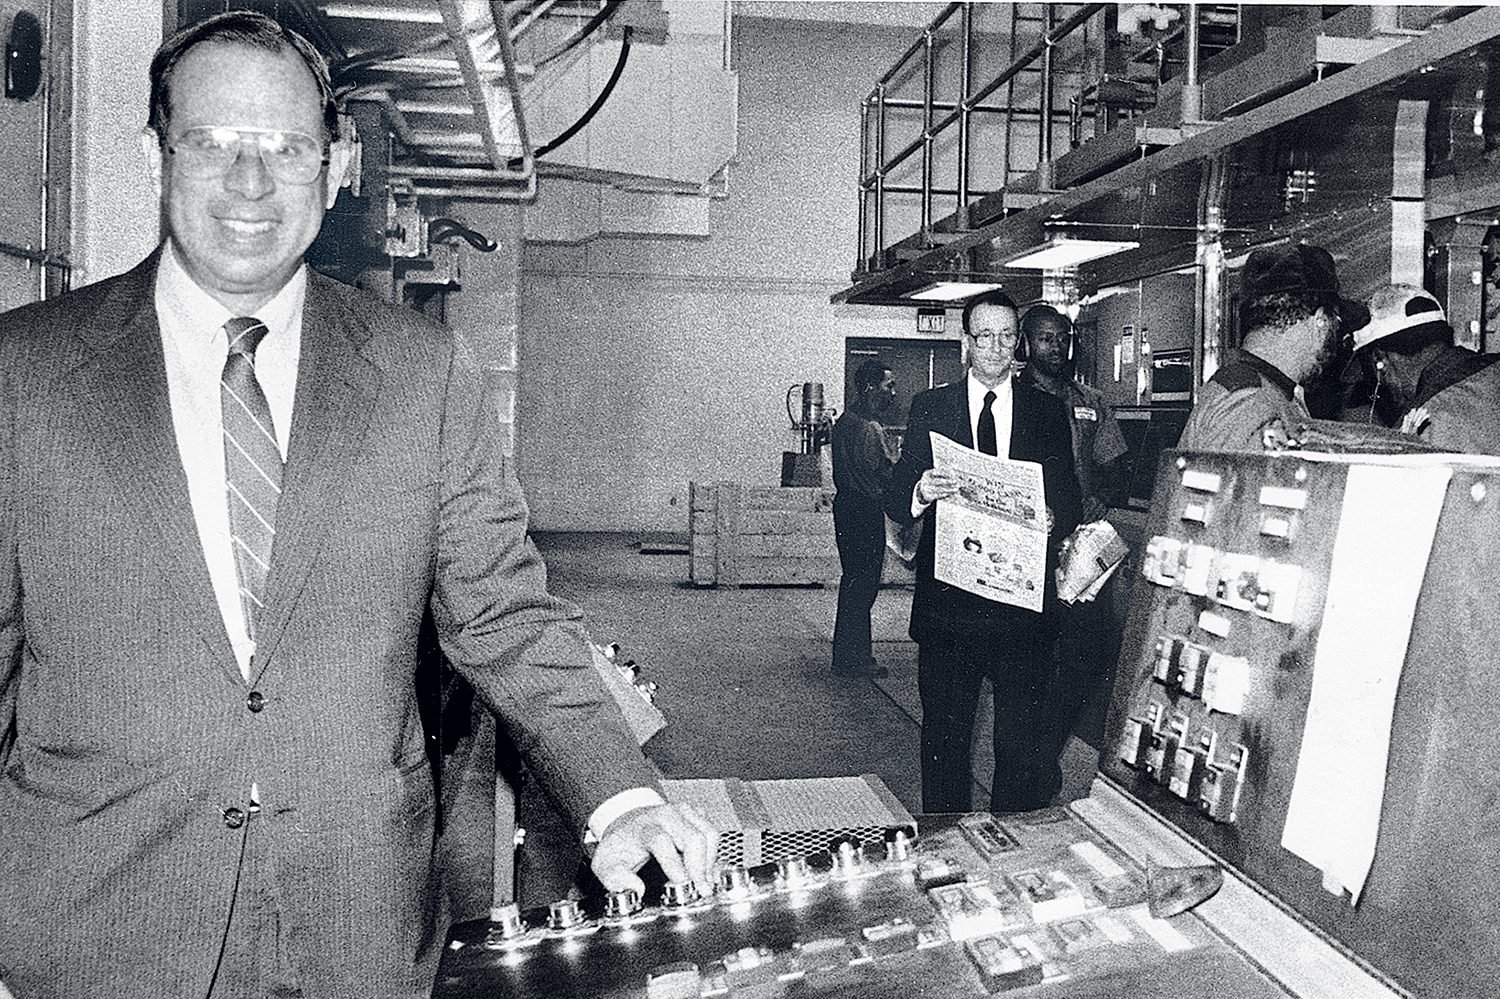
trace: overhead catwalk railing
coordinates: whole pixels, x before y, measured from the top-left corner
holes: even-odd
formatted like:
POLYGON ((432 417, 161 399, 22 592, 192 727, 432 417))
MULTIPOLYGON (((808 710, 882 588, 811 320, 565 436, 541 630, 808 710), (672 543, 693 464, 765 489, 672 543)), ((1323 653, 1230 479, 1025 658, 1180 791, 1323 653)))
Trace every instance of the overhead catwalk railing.
POLYGON ((1004 116, 1002 168, 997 187, 1008 188, 1016 171, 1016 124, 1019 118, 1036 122, 1036 165, 1043 170, 1052 158, 1055 125, 1068 124, 1069 110, 1056 108, 1057 53, 1061 44, 1103 14, 1107 4, 996 4, 954 3, 943 9, 861 102, 861 157, 858 216, 859 257, 856 273, 884 269, 891 196, 918 197, 918 229, 927 247, 941 243, 946 233, 934 230, 934 209, 939 198, 953 198, 955 232, 963 232, 970 203, 991 191, 975 191, 973 164, 977 115, 1004 116), (976 86, 977 68, 984 53, 975 45, 979 12, 1008 14, 1010 62, 984 83, 976 86), (939 99, 940 52, 955 42, 959 50, 955 98, 939 99), (920 132, 897 150, 890 152, 893 113, 921 112, 920 132), (951 187, 940 185, 937 151, 950 137, 954 147, 951 187), (1026 73, 1036 74, 1035 103, 1020 106, 1016 80, 1026 73), (1020 50, 1018 34, 1026 23, 1040 25, 1035 40, 1020 50), (919 75, 920 97, 900 96, 904 86, 919 75), (1003 87, 1008 91, 1005 105, 986 102, 1003 87), (917 172, 916 184, 892 181, 896 175, 917 172), (945 35, 957 16, 956 39, 945 35), (1038 9, 1038 16, 1026 17, 1022 8, 1038 9), (906 165, 915 158, 920 165, 914 170, 906 165))
POLYGON ((522 78, 530 69, 519 65, 513 44, 552 7, 546 2, 530 10, 521 24, 512 27, 505 3, 495 0, 432 0, 406 3, 328 3, 320 7, 330 22, 376 20, 389 23, 393 42, 389 50, 351 54, 364 79, 349 95, 352 100, 371 100, 380 105, 390 126, 410 156, 389 165, 390 175, 409 183, 416 193, 457 195, 481 199, 526 200, 536 193, 536 166, 523 108, 522 78))

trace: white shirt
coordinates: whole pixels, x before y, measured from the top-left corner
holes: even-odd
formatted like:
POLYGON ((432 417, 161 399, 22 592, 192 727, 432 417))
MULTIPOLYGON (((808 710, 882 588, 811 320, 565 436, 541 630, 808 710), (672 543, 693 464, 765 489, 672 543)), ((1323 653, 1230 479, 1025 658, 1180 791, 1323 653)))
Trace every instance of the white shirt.
MULTIPOLYGON (((219 383, 229 348, 224 324, 235 315, 202 290, 184 270, 169 242, 161 257, 155 291, 175 437, 187 482, 194 517, 216 599, 242 673, 248 682, 254 645, 246 628, 232 546, 226 493, 219 383)), ((269 328, 256 350, 255 373, 268 402, 282 460, 286 460, 300 350, 301 320, 307 280, 305 266, 254 316, 269 328)))
MULTIPOLYGON (((231 539, 226 488, 219 383, 229 348, 224 324, 235 315, 202 290, 183 268, 169 241, 162 255, 155 288, 155 304, 160 325, 174 434, 187 481, 194 519, 217 602, 243 677, 249 682, 254 644, 246 630, 231 539)), ((267 399, 282 460, 286 460, 297 378, 307 277, 305 265, 255 315, 269 330, 256 349, 255 374, 267 399)), ((622 790, 601 804, 588 819, 588 831, 596 840, 615 819, 635 808, 660 804, 663 799, 655 790, 645 787, 622 790)), ((258 788, 252 787, 252 800, 259 801, 258 788)))
POLYGON ((996 397, 991 407, 996 433, 997 457, 1008 458, 1013 422, 1013 380, 1008 376, 992 389, 986 386, 970 371, 966 378, 970 427, 974 448, 978 448, 978 422, 984 406, 984 396, 993 390, 996 397))
MULTIPOLYGON (((1013 381, 1007 376, 993 390, 986 386, 970 371, 966 378, 969 425, 975 450, 978 446, 978 422, 984 406, 984 396, 992 390, 996 393, 991 409, 996 431, 997 457, 1008 458, 1013 422, 1013 381)), ((920 517, 931 504, 919 503, 918 490, 914 484, 911 502, 911 513, 914 518, 920 517)))

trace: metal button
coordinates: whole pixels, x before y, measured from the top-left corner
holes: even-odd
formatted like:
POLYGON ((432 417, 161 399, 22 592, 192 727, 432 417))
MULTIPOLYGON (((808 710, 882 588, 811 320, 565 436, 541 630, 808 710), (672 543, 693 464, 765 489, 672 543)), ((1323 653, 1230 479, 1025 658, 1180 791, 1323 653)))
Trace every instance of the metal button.
POLYGON ((678 907, 688 905, 699 899, 699 894, 695 883, 689 882, 666 882, 663 887, 663 905, 667 907, 678 907))
POLYGON ((226 826, 231 829, 238 829, 244 825, 246 818, 245 813, 240 809, 236 807, 230 807, 223 810, 223 819, 226 826))
POLYGON ((719 888, 722 893, 731 896, 742 896, 751 893, 753 885, 749 872, 743 865, 736 864, 723 868, 719 873, 719 888))
POLYGON ((524 935, 527 928, 516 903, 508 903, 497 907, 492 907, 490 915, 491 922, 497 924, 500 937, 504 939, 513 939, 524 935))
POLYGON ((253 713, 258 713, 262 711, 264 707, 264 696, 258 691, 251 691, 247 698, 247 709, 253 713))
POLYGON ((561 899, 550 904, 549 911, 549 925, 554 929, 567 929, 578 925, 582 920, 582 915, 576 901, 569 899, 561 899))
POLYGON ((612 891, 607 894, 605 900, 605 916, 612 918, 620 918, 632 915, 641 908, 641 898, 638 892, 632 889, 625 889, 617 891, 612 891))

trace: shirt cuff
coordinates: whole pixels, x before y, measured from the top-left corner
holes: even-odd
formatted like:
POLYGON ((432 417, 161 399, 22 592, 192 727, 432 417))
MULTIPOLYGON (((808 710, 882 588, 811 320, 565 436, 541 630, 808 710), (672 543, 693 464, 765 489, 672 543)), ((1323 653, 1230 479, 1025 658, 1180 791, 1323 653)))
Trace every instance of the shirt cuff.
POLYGON ((932 504, 922 504, 918 499, 918 490, 916 485, 913 485, 912 496, 910 508, 913 519, 920 519, 927 508, 932 504))
POLYGON ((620 791, 600 804, 589 817, 584 842, 589 843, 597 843, 611 824, 626 813, 636 809, 664 804, 665 800, 660 793, 650 787, 637 787, 620 791))

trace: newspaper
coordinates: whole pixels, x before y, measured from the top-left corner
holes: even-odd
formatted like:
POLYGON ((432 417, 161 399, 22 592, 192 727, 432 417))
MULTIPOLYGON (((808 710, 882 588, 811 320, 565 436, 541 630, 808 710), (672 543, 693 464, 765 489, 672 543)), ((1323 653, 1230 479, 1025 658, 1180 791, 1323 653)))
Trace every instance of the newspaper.
POLYGON ((934 467, 959 480, 959 492, 936 503, 934 578, 985 598, 1039 612, 1043 606, 1048 526, 1041 464, 990 457, 935 433, 931 434, 934 467))
POLYGON ((1129 548, 1112 525, 1106 519, 1080 525, 1065 543, 1057 574, 1057 591, 1059 599, 1066 603, 1093 600, 1129 552, 1129 548))

